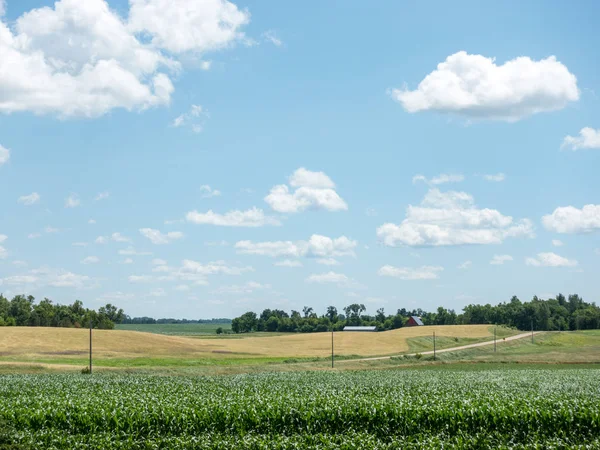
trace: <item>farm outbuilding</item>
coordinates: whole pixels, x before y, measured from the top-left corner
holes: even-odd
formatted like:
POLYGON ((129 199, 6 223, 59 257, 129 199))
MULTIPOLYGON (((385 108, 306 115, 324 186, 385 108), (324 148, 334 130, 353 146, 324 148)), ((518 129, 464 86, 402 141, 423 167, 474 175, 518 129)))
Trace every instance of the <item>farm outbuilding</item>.
POLYGON ((409 327, 414 326, 422 326, 424 325, 420 317, 416 316, 411 316, 407 322, 405 326, 409 327))
POLYGON ((374 326, 345 326, 342 331, 355 331, 368 332, 372 332, 376 331, 376 327, 374 326))

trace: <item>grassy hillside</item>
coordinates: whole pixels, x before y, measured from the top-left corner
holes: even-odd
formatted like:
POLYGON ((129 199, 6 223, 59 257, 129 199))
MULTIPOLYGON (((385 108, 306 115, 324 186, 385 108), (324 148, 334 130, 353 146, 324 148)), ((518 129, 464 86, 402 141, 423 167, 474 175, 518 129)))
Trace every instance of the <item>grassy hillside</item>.
MULTIPOLYGON (((215 365, 232 365, 276 363, 295 358, 327 358, 331 353, 331 333, 293 334, 266 337, 249 335, 235 339, 196 339, 192 337, 175 336, 120 330, 94 330, 94 360, 96 366, 125 368, 132 367, 197 367, 215 365)), ((0 331, 0 363, 39 363, 83 366, 87 363, 88 347, 88 330, 80 329, 29 327, 2 327, 0 331)), ((472 325, 468 326, 443 326, 406 328, 379 333, 339 332, 334 335, 335 355, 340 356, 360 355, 366 356, 398 354, 411 351, 411 339, 425 339, 420 345, 426 347, 428 338, 435 331, 438 338, 438 348, 457 346, 476 341, 489 340, 492 335, 492 328, 487 326, 472 325)))

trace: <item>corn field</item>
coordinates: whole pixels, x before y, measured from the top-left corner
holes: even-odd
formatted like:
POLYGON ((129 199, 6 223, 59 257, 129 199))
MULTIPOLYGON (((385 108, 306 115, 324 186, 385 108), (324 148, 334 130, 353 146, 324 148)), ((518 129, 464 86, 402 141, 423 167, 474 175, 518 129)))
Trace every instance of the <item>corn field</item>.
POLYGON ((600 369, 507 370, 478 371, 406 370, 327 373, 312 372, 211 377, 183 377, 84 375, 0 375, 0 449, 113 449, 303 449, 510 448, 600 448, 600 369))

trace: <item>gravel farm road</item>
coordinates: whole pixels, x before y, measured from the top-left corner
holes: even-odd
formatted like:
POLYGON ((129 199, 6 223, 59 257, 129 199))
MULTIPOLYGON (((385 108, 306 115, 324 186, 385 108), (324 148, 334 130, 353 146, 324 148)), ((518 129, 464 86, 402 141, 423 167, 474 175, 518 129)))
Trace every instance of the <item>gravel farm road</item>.
MULTIPOLYGON (((494 340, 488 341, 471 344, 455 347, 436 350, 436 354, 455 351, 477 347, 485 346, 494 344, 494 340)), ((410 354, 405 354, 365 358, 341 360, 335 362, 337 363, 363 361, 383 360, 398 356, 416 356, 415 352, 410 354)), ((533 336, 531 332, 528 332, 496 340, 498 343, 520 339, 533 336)), ((434 351, 426 351, 424 352, 419 352, 423 355, 433 355, 434 351)), ((534 335, 540 333, 534 331, 534 335)))

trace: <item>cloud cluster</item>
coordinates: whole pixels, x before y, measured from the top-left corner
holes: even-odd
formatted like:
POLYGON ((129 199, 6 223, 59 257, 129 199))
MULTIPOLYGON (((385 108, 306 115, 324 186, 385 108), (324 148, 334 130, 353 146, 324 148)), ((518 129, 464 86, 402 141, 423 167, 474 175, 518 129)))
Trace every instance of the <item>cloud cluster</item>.
POLYGON ((600 129, 594 129, 589 127, 585 127, 580 130, 579 135, 574 137, 569 135, 564 138, 561 148, 564 149, 569 149, 573 151, 581 149, 600 149, 600 129))
POLYGON ((531 257, 526 259, 526 264, 531 266, 542 267, 573 267, 578 265, 578 261, 566 258, 556 254, 552 252, 545 252, 541 253, 538 253, 535 258, 531 257))
POLYGON ((343 274, 330 271, 330 272, 318 274, 312 274, 306 278, 305 282, 312 284, 334 284, 342 288, 346 288, 359 289, 364 287, 353 279, 343 274))
POLYGON ((203 129, 204 125, 204 118, 208 117, 207 113, 203 111, 202 105, 192 105, 189 112, 182 114, 173 120, 172 126, 178 128, 178 127, 189 126, 194 133, 200 133, 203 129))
POLYGON ((448 57, 420 82, 416 90, 410 90, 406 88, 392 90, 391 95, 408 112, 432 111, 458 114, 471 119, 489 119, 509 121, 515 121, 537 113, 562 109, 570 102, 577 101, 580 95, 576 78, 568 69, 553 56, 537 61, 525 56, 510 60, 501 65, 497 65, 494 59, 461 51, 448 57))
POLYGON ((354 250, 357 246, 357 242, 344 236, 333 239, 329 237, 315 234, 310 237, 308 241, 276 241, 254 242, 246 240, 236 242, 235 247, 238 253, 245 254, 259 255, 273 257, 305 257, 328 258, 347 256, 355 256, 354 250))
POLYGON ((0 278, 0 285, 5 285, 24 290, 31 290, 43 287, 70 288, 81 289, 90 289, 98 286, 98 282, 88 276, 78 274, 62 269, 57 269, 42 267, 42 268, 31 270, 27 273, 23 274, 0 278))
POLYGON ((16 19, 13 29, 0 20, 0 84, 5 87, 0 95, 0 112, 30 111, 39 114, 51 114, 63 117, 76 116, 97 117, 117 108, 140 110, 169 103, 174 89, 170 74, 181 70, 180 56, 218 50, 245 38, 240 29, 249 22, 249 14, 227 0, 131 0, 127 20, 111 10, 106 0, 59 0, 51 7, 32 9, 16 19))
POLYGON ((542 217, 542 222, 545 228, 551 231, 559 233, 580 233, 591 232, 596 230, 600 230, 600 205, 589 204, 580 209, 572 206, 560 207, 556 208, 553 213, 542 217))
POLYGON ((310 171, 304 168, 298 168, 289 178, 289 185, 294 189, 292 193, 289 186, 284 184, 274 186, 269 193, 264 199, 274 211, 285 213, 298 213, 309 209, 335 211, 347 210, 348 206, 335 190, 335 185, 331 179, 323 172, 316 172, 310 171))
POLYGON ((439 279, 439 272, 444 271, 443 267, 437 266, 423 266, 418 268, 400 267, 396 267, 389 265, 384 265, 378 270, 378 275, 397 278, 404 280, 424 280, 439 279))
POLYGON ((477 208, 472 197, 468 193, 452 191, 441 192, 437 189, 431 189, 424 198, 420 206, 409 205, 406 212, 406 217, 399 225, 392 223, 385 223, 377 229, 377 236, 388 246, 446 246, 470 244, 497 244, 503 242, 507 237, 533 236, 533 226, 530 220, 525 219, 515 222, 512 217, 503 215, 499 211, 492 209, 481 209, 477 208))
POLYGON ((438 185, 448 183, 455 183, 464 181, 465 177, 461 174, 441 174, 430 179, 428 179, 423 175, 418 174, 414 176, 412 180, 413 183, 422 182, 433 185, 438 185))
POLYGON ((182 239, 185 235, 181 232, 175 231, 171 232, 163 233, 156 229, 147 228, 139 229, 140 234, 150 240, 153 244, 158 245, 163 245, 168 244, 176 240, 182 239))
POLYGON ((514 258, 510 255, 494 255, 491 261, 490 260, 490 264, 495 265, 502 265, 506 262, 514 260, 512 259, 514 258))

